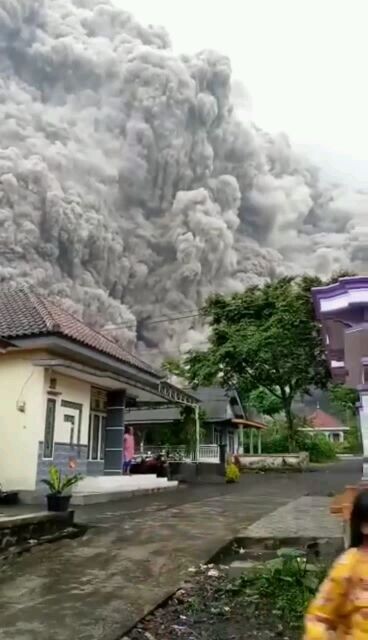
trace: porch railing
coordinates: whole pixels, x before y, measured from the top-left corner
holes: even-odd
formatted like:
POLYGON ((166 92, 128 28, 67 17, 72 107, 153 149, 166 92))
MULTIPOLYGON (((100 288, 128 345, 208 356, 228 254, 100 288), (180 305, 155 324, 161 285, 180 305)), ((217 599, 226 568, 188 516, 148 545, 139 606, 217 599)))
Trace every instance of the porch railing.
MULTIPOLYGON (((190 453, 185 445, 175 446, 151 446, 147 445, 135 453, 138 455, 140 454, 149 455, 169 455, 180 460, 187 461, 193 461, 195 457, 194 453, 190 453)), ((202 462, 218 463, 220 459, 219 446, 215 444, 209 444, 207 445, 200 445, 199 450, 199 461, 202 462)))
POLYGON ((212 462, 216 463, 220 461, 219 445, 214 444, 210 444, 206 445, 199 445, 199 457, 200 461, 207 462, 212 462))

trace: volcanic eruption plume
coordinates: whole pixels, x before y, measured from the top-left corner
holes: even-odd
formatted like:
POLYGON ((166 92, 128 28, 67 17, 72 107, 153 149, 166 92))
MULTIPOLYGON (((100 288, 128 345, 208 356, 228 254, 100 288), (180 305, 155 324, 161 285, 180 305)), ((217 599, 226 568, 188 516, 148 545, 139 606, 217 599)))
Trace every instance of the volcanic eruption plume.
POLYGON ((304 271, 326 275, 339 268, 365 270, 368 264, 367 195, 340 188, 322 189, 315 168, 293 151, 284 134, 273 138, 248 121, 242 122, 233 106, 231 96, 232 81, 230 60, 215 51, 201 51, 197 55, 177 57, 172 51, 164 28, 142 27, 113 0, 1 0, 0 15, 0 282, 24 282, 64 299, 69 308, 95 326, 120 325, 115 335, 126 342, 135 343, 167 356, 202 339, 194 317, 179 322, 148 324, 147 319, 195 315, 207 295, 214 291, 230 293, 283 274, 304 271))

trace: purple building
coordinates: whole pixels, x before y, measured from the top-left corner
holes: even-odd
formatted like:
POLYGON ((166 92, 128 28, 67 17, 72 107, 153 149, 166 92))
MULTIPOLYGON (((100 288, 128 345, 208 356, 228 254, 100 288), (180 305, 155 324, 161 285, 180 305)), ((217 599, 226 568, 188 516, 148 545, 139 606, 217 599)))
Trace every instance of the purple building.
POLYGON ((368 479, 368 277, 357 277, 341 277, 338 282, 332 285, 315 288, 312 292, 316 315, 322 326, 322 331, 331 372, 334 380, 358 390, 360 396, 359 411, 364 454, 363 469, 363 478, 368 479))

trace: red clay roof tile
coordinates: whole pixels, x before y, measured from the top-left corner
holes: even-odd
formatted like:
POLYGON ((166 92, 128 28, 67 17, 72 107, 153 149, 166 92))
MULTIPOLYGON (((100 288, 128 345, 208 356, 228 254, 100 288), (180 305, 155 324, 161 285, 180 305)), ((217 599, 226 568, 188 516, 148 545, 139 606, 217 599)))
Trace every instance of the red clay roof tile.
POLYGON ((342 423, 338 419, 331 415, 319 409, 318 409, 311 415, 307 419, 310 425, 316 429, 338 429, 342 427, 342 423))
POLYGON ((0 288, 0 337, 7 339, 45 335, 57 335, 70 339, 98 352, 103 353, 145 372, 158 376, 161 375, 151 367, 151 366, 120 346, 116 342, 84 324, 83 322, 47 298, 25 288, 0 288))

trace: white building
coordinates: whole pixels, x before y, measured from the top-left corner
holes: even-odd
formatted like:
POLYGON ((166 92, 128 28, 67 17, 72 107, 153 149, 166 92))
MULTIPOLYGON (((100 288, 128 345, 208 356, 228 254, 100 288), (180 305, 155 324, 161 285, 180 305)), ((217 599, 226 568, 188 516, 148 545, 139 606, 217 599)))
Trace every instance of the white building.
POLYGON ((24 289, 0 289, 0 431, 1 435, 0 480, 3 489, 37 493, 41 491, 41 479, 47 476, 49 465, 56 464, 64 473, 75 469, 84 475, 121 476, 122 450, 125 412, 129 406, 151 406, 173 404, 198 405, 197 398, 166 382, 160 373, 104 335, 92 329, 48 299, 24 289))

